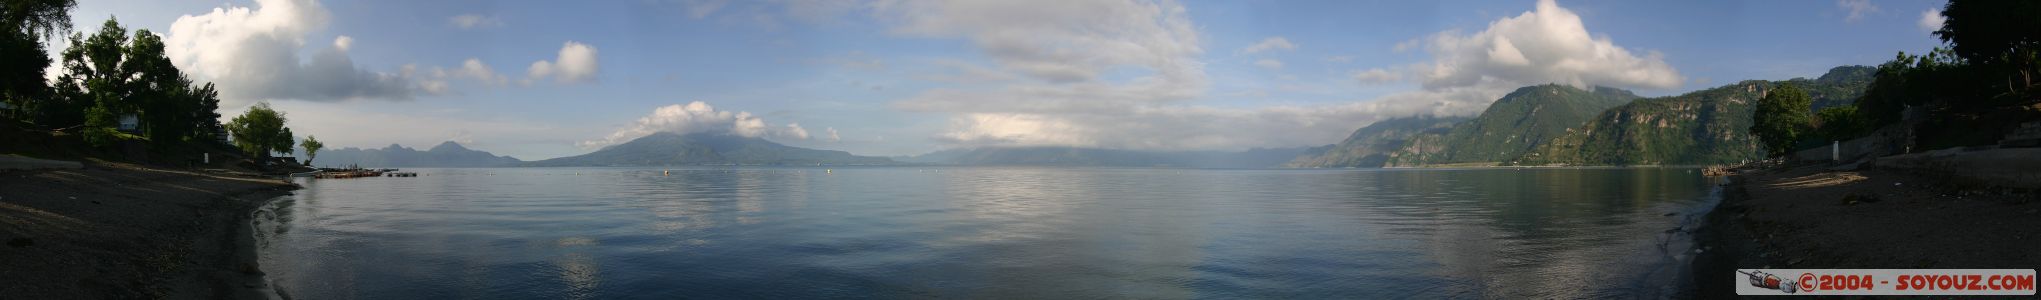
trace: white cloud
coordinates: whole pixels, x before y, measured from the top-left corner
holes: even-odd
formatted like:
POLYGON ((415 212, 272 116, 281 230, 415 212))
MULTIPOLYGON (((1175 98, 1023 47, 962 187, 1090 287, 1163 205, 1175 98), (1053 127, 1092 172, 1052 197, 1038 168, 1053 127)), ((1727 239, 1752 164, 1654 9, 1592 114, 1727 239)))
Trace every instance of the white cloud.
POLYGON ((1433 57, 1433 62, 1412 66, 1420 75, 1426 89, 1441 89, 1476 86, 1488 82, 1506 83, 1511 90, 1518 86, 1551 83, 1567 84, 1585 88, 1600 85, 1630 88, 1676 88, 1685 80, 1654 51, 1640 57, 1617 45, 1607 36, 1596 37, 1587 31, 1579 16, 1549 0, 1538 1, 1535 11, 1491 22, 1486 30, 1466 35, 1451 31, 1438 33, 1428 39, 1426 47, 1433 57))
MULTIPOLYGON (((1139 149, 1186 149, 1235 150, 1248 147, 1272 147, 1318 145, 1335 141, 1355 128, 1380 119, 1421 114, 1438 115, 1465 115, 1479 112, 1497 98, 1521 86, 1559 82, 1584 87, 1675 88, 1686 80, 1654 53, 1640 56, 1615 44, 1610 38, 1591 35, 1578 16, 1550 1, 1541 1, 1534 11, 1493 21, 1485 30, 1468 34, 1455 31, 1441 32, 1397 47, 1427 50, 1431 61, 1395 68, 1378 68, 1356 71, 1348 75, 1363 84, 1415 79, 1422 84, 1420 89, 1347 104, 1250 108, 1226 108, 1184 104, 1174 100, 1203 97, 1202 90, 1138 89, 1140 82, 1118 85, 1093 81, 1047 86, 1021 84, 991 93, 938 88, 898 103, 900 107, 915 110, 957 113, 949 129, 936 136, 938 140, 952 146, 1017 145, 1044 145, 1139 149), (1140 91, 1176 91, 1181 96, 1157 97, 1140 91)), ((1184 78, 1204 79, 1202 72, 1184 78)), ((1198 65, 1192 58, 1184 58, 1185 64, 1198 65)))
POLYGON ((564 44, 555 60, 551 61, 540 60, 535 62, 528 68, 527 77, 523 82, 528 83, 537 80, 541 80, 549 77, 560 83, 575 83, 588 82, 594 80, 599 67, 596 48, 579 42, 569 41, 564 44))
POLYGON ((475 80, 487 84, 500 86, 509 84, 508 77, 497 73, 494 69, 476 58, 469 58, 463 62, 462 66, 449 74, 451 77, 475 80))
POLYGON ((1257 53, 1270 50, 1293 50, 1297 48, 1297 45, 1291 42, 1285 37, 1276 36, 1266 38, 1241 50, 1242 53, 1251 54, 1257 53))
POLYGON ((1280 69, 1284 67, 1284 63, 1278 60, 1272 59, 1261 59, 1254 62, 1256 66, 1268 69, 1280 69))
POLYGON ((184 15, 175 21, 165 35, 166 53, 180 69, 192 75, 195 81, 218 83, 224 100, 231 106, 272 99, 318 100, 322 101, 356 99, 408 99, 422 91, 418 81, 400 75, 360 69, 346 53, 356 44, 352 37, 339 37, 328 47, 318 47, 307 60, 300 57, 309 33, 323 28, 330 22, 330 15, 318 2, 311 0, 257 0, 254 7, 225 6, 202 15, 184 15))
POLYGON ((826 127, 825 130, 827 134, 828 138, 831 142, 839 142, 842 140, 837 130, 832 127, 826 127))
MULTIPOLYGON (((892 26, 892 32, 899 35, 922 37, 965 37, 1002 69, 1052 84, 1095 84, 1100 73, 1112 68, 1130 66, 1147 69, 1157 74, 1136 80, 1177 87, 1198 88, 1203 85, 1202 65, 1195 63, 1195 56, 1203 52, 1197 43, 1197 35, 1181 5, 1130 1, 976 1, 890 0, 871 3, 872 12, 892 26)), ((1063 89, 1056 86, 1036 86, 1037 89, 1063 89)))
POLYGON ((1848 11, 1848 15, 1845 17, 1846 22, 1855 22, 1870 14, 1879 12, 1880 8, 1868 0, 1837 0, 1837 6, 1848 11))
POLYGON ((449 17, 448 22, 451 25, 463 29, 474 29, 500 27, 504 25, 502 21, 496 17, 477 14, 463 14, 449 17))
POLYGON ((333 47, 339 51, 345 52, 350 50, 354 42, 352 38, 348 36, 340 36, 335 39, 333 47))
POLYGON ((641 118, 634 123, 611 134, 600 140, 583 141, 577 144, 584 148, 599 148, 626 142, 658 132, 669 132, 685 134, 707 132, 732 134, 750 137, 760 137, 778 139, 808 139, 810 134, 798 124, 792 123, 778 127, 768 126, 766 122, 748 112, 719 111, 705 102, 695 101, 684 105, 676 104, 657 108, 649 115, 641 118))
POLYGON ((1386 70, 1382 68, 1373 68, 1371 69, 1352 72, 1350 75, 1353 79, 1363 84, 1376 84, 1400 81, 1404 78, 1403 74, 1386 70))
POLYGON ((1933 31, 1941 29, 1946 19, 1941 13, 1941 9, 1933 8, 1923 12, 1918 22, 1919 27, 1925 31, 1933 31))

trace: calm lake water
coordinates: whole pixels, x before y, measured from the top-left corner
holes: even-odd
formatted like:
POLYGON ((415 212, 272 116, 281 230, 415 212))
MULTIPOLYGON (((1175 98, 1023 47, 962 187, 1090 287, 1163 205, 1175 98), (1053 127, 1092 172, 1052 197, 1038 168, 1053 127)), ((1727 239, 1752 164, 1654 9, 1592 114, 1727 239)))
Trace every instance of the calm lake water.
POLYGON ((1410 170, 1207 170, 1082 168, 883 168, 696 168, 656 169, 579 168, 419 169, 424 177, 301 180, 306 189, 274 201, 257 219, 263 267, 278 287, 297 299, 859 298, 1520 298, 1661 297, 1673 292, 1684 277, 1691 239, 1685 232, 1718 199, 1716 182, 1683 168, 1410 170))

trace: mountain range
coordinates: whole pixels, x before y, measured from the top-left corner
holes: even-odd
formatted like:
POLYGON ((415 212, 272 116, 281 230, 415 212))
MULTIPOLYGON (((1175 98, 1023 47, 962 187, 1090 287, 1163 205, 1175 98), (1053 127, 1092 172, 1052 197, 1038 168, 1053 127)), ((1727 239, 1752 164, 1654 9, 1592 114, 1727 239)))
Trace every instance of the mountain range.
POLYGON ((1315 156, 1331 146, 1317 147, 1277 148, 1257 148, 1237 152, 1215 151, 1150 151, 1048 146, 1040 147, 985 147, 944 150, 921 155, 898 158, 903 162, 955 165, 1015 165, 1157 167, 1217 168, 1263 168, 1276 167, 1301 157, 1315 156))
MULTIPOLYGON (((395 144, 379 149, 363 149, 350 147, 337 149, 328 149, 320 151, 312 163, 319 166, 348 166, 353 165, 372 168, 399 167, 498 167, 513 166, 523 161, 507 156, 498 156, 488 152, 469 149, 455 142, 446 141, 425 151, 421 151, 395 144)), ((301 150, 297 157, 306 157, 301 150)))
POLYGON ((573 166, 671 166, 694 165, 884 165, 897 163, 887 158, 879 157, 858 156, 842 151, 809 149, 787 146, 759 138, 717 133, 698 133, 684 134, 660 132, 585 154, 523 163, 522 166, 548 167, 573 166))
POLYGON ((1451 125, 1436 119, 1393 119, 1365 127, 1319 156, 1291 161, 1289 167, 1394 167, 1520 165, 1620 165, 1719 164, 1760 159, 1764 155, 1748 132, 1756 101, 1780 84, 1793 84, 1807 90, 1815 102, 1810 111, 1828 106, 1847 105, 1862 95, 1876 68, 1861 66, 1835 67, 1819 78, 1778 81, 1752 80, 1673 96, 1641 98, 1628 91, 1600 86, 1591 91, 1563 85, 1543 85, 1522 88, 1498 100, 1480 115, 1451 125), (1360 157, 1380 157, 1381 163, 1360 157))

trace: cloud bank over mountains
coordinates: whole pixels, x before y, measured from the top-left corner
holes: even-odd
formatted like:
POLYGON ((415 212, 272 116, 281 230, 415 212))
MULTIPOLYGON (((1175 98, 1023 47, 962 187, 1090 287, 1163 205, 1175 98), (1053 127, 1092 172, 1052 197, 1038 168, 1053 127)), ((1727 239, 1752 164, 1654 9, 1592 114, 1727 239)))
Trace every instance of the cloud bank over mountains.
MULTIPOLYGON (((704 102, 696 101, 684 105, 676 104, 659 107, 650 114, 621 129, 614 132, 601 139, 578 142, 579 147, 594 149, 622 143, 659 132, 687 133, 716 133, 784 140, 805 140, 810 138, 809 133, 797 123, 775 126, 768 125, 765 121, 748 112, 721 111, 704 102)), ((827 132, 829 138, 838 139, 834 129, 830 128, 827 132)))

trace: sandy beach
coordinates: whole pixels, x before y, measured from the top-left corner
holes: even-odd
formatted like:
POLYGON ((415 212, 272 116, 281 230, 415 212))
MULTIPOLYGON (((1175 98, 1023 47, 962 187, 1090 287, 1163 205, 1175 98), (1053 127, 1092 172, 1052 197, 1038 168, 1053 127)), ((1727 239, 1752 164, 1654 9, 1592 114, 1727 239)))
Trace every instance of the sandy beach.
POLYGON ((39 299, 173 298, 178 299, 258 299, 272 297, 257 265, 248 219, 251 211, 268 201, 299 187, 281 180, 214 175, 182 171, 150 169, 134 165, 86 163, 78 169, 0 170, 0 241, 0 266, 0 294, 8 298, 39 299))
POLYGON ((2041 207, 2031 190, 1984 186, 1943 176, 1932 176, 1899 170, 1872 168, 1842 171, 1829 170, 1827 164, 1768 170, 1745 170, 1725 186, 1724 201, 1707 217, 1708 223, 1696 236, 1704 252, 1697 256, 1694 269, 1701 298, 1733 297, 1735 283, 1728 274, 1740 268, 1909 269, 1977 268, 1982 269, 2032 268, 2041 265, 2041 207))

